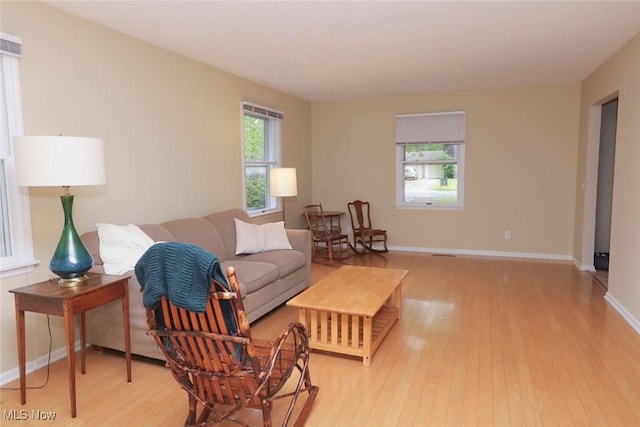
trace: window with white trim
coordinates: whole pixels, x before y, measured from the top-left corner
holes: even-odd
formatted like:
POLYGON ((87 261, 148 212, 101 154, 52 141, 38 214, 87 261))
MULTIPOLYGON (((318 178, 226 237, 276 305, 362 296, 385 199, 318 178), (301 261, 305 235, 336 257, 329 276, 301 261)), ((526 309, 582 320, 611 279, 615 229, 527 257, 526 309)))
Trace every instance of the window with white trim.
POLYGON ((462 111, 450 112, 396 115, 396 206, 403 208, 444 209, 458 210, 464 208, 464 158, 466 113, 462 111))
POLYGON ((34 264, 28 191, 27 187, 18 187, 15 180, 15 170, 11 139, 16 136, 23 136, 23 130, 22 111, 18 62, 21 52, 21 39, 7 34, 0 33, 0 196, 0 277, 8 277, 13 275, 25 273, 31 270, 34 264))
POLYGON ((242 106, 243 116, 243 166, 244 176, 243 197, 245 210, 251 215, 256 215, 275 211, 279 208, 280 198, 270 196, 269 183, 269 170, 279 166, 280 158, 280 123, 283 118, 283 113, 270 108, 247 102, 243 102, 242 106))

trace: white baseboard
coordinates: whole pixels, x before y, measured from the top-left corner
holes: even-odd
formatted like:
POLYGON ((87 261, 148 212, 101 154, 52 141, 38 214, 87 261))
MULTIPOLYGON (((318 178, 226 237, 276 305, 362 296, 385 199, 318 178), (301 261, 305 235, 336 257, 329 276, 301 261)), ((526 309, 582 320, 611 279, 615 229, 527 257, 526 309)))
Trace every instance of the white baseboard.
MULTIPOLYGON (((47 363, 50 355, 46 354, 37 359, 30 361, 26 361, 26 373, 29 374, 47 365, 47 363)), ((0 385, 4 386, 6 384, 19 378, 19 368, 17 367, 8 371, 0 373, 0 385)), ((58 360, 65 358, 67 354, 66 347, 61 347, 51 352, 50 364, 58 360)), ((80 350, 80 341, 75 341, 75 350, 76 352, 80 350)), ((31 386, 34 384, 27 384, 27 386, 31 386)))
POLYGON ((625 319, 638 334, 640 334, 640 321, 636 318, 621 304, 619 302, 616 298, 612 296, 610 292, 607 292, 604 297, 605 300, 625 319))
POLYGON ((475 250, 454 249, 432 248, 417 247, 395 246, 390 246, 389 249, 392 250, 407 252, 415 252, 454 255, 484 256, 493 257, 520 258, 554 260, 573 261, 572 255, 562 254, 532 253, 528 252, 495 251, 475 250))
POLYGON ((581 263, 574 257, 572 257, 572 262, 576 268, 580 271, 586 271, 595 272, 596 270, 594 265, 586 265, 581 263))

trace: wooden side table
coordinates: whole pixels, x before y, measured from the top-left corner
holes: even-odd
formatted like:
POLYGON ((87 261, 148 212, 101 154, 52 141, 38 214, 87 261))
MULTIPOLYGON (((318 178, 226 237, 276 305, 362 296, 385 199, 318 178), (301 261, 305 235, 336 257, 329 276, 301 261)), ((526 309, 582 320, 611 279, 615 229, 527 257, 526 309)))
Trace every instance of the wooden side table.
POLYGON ((339 211, 323 211, 325 218, 329 220, 329 229, 336 232, 340 235, 342 233, 341 228, 341 217, 346 213, 339 211), (334 227, 334 218, 336 220, 336 224, 334 227))
MULTIPOLYGON (((328 228, 337 234, 341 234, 341 217, 346 213, 341 211, 328 211, 324 210, 323 213, 326 220, 328 220, 328 228), (334 220, 335 219, 336 223, 334 226, 334 220)), ((302 213, 303 217, 306 214, 302 213)))
POLYGON ((45 281, 27 286, 10 290, 14 295, 15 300, 20 382, 21 404, 26 404, 25 320, 25 311, 61 316, 64 317, 71 416, 76 418, 76 401, 74 331, 74 316, 80 313, 81 325, 81 371, 84 375, 86 371, 86 341, 85 312, 92 309, 120 299, 122 301, 127 377, 127 381, 131 383, 131 352, 128 286, 129 276, 115 276, 88 273, 89 279, 87 284, 66 288, 59 287, 56 280, 45 281))

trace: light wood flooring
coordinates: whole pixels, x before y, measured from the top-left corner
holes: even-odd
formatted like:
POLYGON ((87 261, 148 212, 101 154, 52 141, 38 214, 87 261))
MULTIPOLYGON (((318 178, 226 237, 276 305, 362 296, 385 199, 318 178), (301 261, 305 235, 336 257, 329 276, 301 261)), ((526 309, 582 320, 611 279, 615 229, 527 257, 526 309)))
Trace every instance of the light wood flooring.
MULTIPOLYGON (((321 388, 306 426, 640 426, 640 336, 603 300, 604 289, 593 284, 591 274, 578 272, 570 263, 488 258, 435 256, 427 254, 393 253, 350 258, 343 263, 407 269, 411 271, 403 283, 403 314, 366 368, 359 359, 316 352, 311 353, 311 377, 321 388)), ((89 352, 86 375, 77 375, 78 417, 70 418, 65 360, 57 361, 51 368, 49 384, 41 390, 27 390, 27 405, 20 406, 18 391, 1 391, 2 426, 181 426, 187 411, 187 398, 162 364, 137 357, 133 363, 133 382, 127 385, 123 354, 106 352, 102 354, 89 352), (27 409, 28 421, 8 421, 7 411, 27 409), (31 410, 56 413, 55 421, 33 420, 31 410)), ((283 306, 252 325, 254 336, 272 339, 286 323, 298 320, 295 308, 283 306)), ((313 284, 341 264, 337 261, 333 267, 314 263, 312 277, 313 284)), ((29 375, 28 386, 43 384, 46 368, 29 375)), ((249 410, 244 418, 253 425, 261 425, 261 415, 249 410)))

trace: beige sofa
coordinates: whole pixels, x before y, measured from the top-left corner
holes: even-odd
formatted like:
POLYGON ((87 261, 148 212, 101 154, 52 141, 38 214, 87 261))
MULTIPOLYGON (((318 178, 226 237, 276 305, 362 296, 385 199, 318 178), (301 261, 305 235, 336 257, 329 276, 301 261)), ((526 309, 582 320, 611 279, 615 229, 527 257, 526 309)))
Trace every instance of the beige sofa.
MULTIPOLYGON (((232 209, 197 218, 182 218, 159 224, 138 225, 153 241, 180 241, 200 246, 217 256, 224 272, 230 265, 236 269, 245 308, 250 321, 256 320, 308 287, 311 273, 311 236, 307 230, 285 230, 293 250, 277 250, 245 255, 235 255, 236 239, 234 218, 251 223, 250 217, 242 209, 232 209)), ((86 315, 87 341, 96 346, 124 351, 124 346, 121 303, 116 302, 93 310, 86 315)), ((142 303, 142 294, 134 273, 130 271, 131 278, 129 282, 131 344, 133 354, 159 359, 164 359, 152 338, 147 335, 146 313, 142 303)), ((83 234, 81 238, 94 258, 93 272, 104 273, 103 263, 99 251, 100 242, 97 230, 83 234)))

